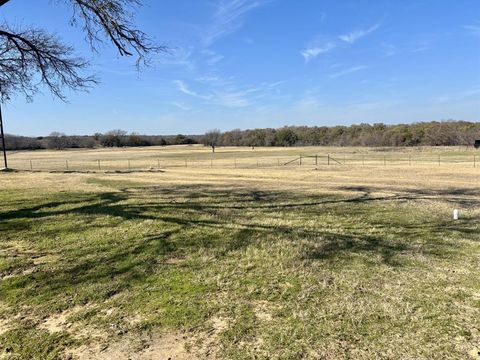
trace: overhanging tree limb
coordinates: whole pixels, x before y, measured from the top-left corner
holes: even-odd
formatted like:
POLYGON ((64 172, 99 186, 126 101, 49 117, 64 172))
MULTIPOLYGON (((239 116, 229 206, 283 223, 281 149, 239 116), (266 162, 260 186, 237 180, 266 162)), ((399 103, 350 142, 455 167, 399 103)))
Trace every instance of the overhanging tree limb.
POLYGON ((0 100, 7 100, 14 92, 21 92, 29 99, 38 91, 39 85, 44 85, 58 98, 65 100, 62 90, 66 88, 73 90, 84 90, 98 81, 92 76, 84 76, 80 73, 89 65, 84 59, 74 56, 72 48, 61 43, 59 39, 41 29, 31 29, 24 31, 13 31, 3 24, 0 28, 0 100))
MULTIPOLYGON (((81 25, 92 48, 96 53, 99 45, 106 39, 114 45, 121 56, 137 56, 137 65, 149 63, 149 54, 164 52, 169 49, 165 46, 155 44, 149 36, 142 31, 136 28, 132 22, 135 8, 141 5, 141 0, 56 0, 62 1, 72 6, 74 11, 70 21, 73 26, 81 20, 81 25)), ((5 4, 11 0, 0 0, 0 6, 5 4)))
MULTIPOLYGON (((28 28, 24 30, 14 29, 5 23, 0 25, 0 100, 5 100, 14 92, 19 92, 25 94, 29 100, 41 84, 45 85, 58 98, 65 99, 61 89, 66 88, 77 90, 83 90, 96 81, 94 77, 86 77, 81 74, 88 64, 82 58, 74 56, 72 47, 64 44, 57 36, 49 34, 44 29, 28 28)), ((121 56, 137 56, 137 67, 142 64, 148 64, 150 55, 159 52, 167 51, 166 47, 157 45, 143 32, 135 27, 132 21, 134 9, 141 4, 140 0, 55 0, 64 2, 71 5, 73 9, 71 24, 75 25, 80 22, 92 49, 97 52, 100 45, 105 41, 113 43, 121 56)), ((10 0, 0 0, 0 6, 6 4, 10 0)))
MULTIPOLYGON (((29 98, 36 92, 39 84, 44 84, 56 96, 63 99, 62 87, 81 90, 86 88, 86 84, 94 82, 94 78, 79 76, 80 70, 86 68, 87 64, 84 60, 78 57, 74 57, 72 48, 62 43, 60 39, 56 36, 48 34, 45 30, 30 28, 26 30, 13 29, 5 23, 0 25, 0 100, 6 100, 14 90, 23 93, 29 98), (39 83, 34 83, 35 71, 39 76, 39 83)), ((137 67, 142 64, 148 64, 150 55, 155 53, 167 51, 167 47, 157 45, 143 32, 135 27, 132 21, 134 9, 141 4, 140 0, 55 0, 64 2, 71 5, 73 9, 71 24, 81 23, 87 39, 94 51, 98 51, 99 46, 106 40, 114 45, 121 56, 137 56, 137 67)), ((10 0, 0 0, 0 6, 6 4, 10 0)))
MULTIPOLYGON (((63 43, 59 37, 48 33, 46 30, 32 27, 21 29, 11 27, 6 22, 0 25, 0 102, 7 100, 15 93, 22 93, 30 100, 37 91, 41 85, 47 87, 53 95, 65 101, 64 89, 77 90, 84 90, 97 82, 96 77, 83 75, 83 70, 89 65, 84 59, 74 55, 73 48, 63 43)), ((73 15, 70 22, 73 26, 79 20, 93 51, 97 51, 99 46, 105 39, 113 44, 121 56, 137 56, 137 67, 143 64, 148 64, 150 55, 168 50, 165 46, 158 46, 143 32, 135 27, 132 23, 134 8, 141 4, 140 0, 56 0, 57 3, 61 1, 73 7, 73 15)), ((10 0, 0 0, 0 7, 6 4, 10 0)))
POLYGON ((147 35, 143 32, 133 27, 130 21, 132 15, 129 9, 140 5, 139 0, 66 0, 73 4, 75 12, 72 22, 75 23, 77 16, 83 20, 83 28, 93 49, 97 50, 97 44, 102 42, 102 38, 98 35, 103 32, 104 36, 114 44, 121 56, 128 56, 137 55, 138 59, 137 63, 148 61, 146 55, 153 52, 165 51, 167 47, 154 45, 147 35))

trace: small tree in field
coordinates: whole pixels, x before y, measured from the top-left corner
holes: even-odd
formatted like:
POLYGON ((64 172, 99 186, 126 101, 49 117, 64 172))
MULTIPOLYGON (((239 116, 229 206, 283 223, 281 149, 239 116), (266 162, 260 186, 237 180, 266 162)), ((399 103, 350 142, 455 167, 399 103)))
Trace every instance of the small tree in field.
POLYGON ((212 148, 212 152, 215 152, 215 148, 220 144, 221 136, 221 131, 217 129, 216 129, 206 132, 203 138, 203 142, 205 146, 209 146, 212 148))

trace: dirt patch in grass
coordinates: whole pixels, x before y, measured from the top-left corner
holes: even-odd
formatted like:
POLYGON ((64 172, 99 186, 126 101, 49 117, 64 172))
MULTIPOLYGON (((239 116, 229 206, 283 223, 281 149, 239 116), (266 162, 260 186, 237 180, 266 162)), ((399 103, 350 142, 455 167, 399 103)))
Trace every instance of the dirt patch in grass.
POLYGON ((472 349, 469 353, 469 355, 472 359, 476 360, 480 360, 480 349, 476 348, 472 349))
POLYGON ((33 274, 41 270, 41 268, 47 266, 60 260, 60 256, 55 253, 49 253, 37 252, 30 250, 25 250, 20 248, 11 247, 0 250, 0 258, 9 258, 11 262, 10 267, 6 268, 2 271, 0 271, 0 279, 5 280, 20 276, 25 276, 33 274))
MULTIPOLYGON (((85 344, 76 348, 68 350, 64 356, 68 359, 90 359, 111 360, 136 359, 140 360, 155 359, 188 360, 205 359, 214 359, 217 352, 217 342, 219 334, 228 329, 228 322, 226 318, 216 317, 211 320, 213 329, 209 333, 193 336, 180 333, 173 333, 167 334, 128 332, 122 336, 114 338, 104 331, 74 322, 74 317, 94 306, 90 305, 79 305, 48 317, 38 327, 51 333, 65 332, 85 344)), ((144 319, 139 316, 131 316, 123 319, 132 326, 141 323, 144 319)), ((107 316, 113 315, 118 309, 111 308, 101 311, 107 316)), ((0 322, 0 335, 4 327, 6 332, 10 329, 7 323, 0 322)))
POLYGON ((184 263, 186 259, 184 258, 177 257, 173 257, 165 260, 164 263, 168 265, 178 265, 184 263))
POLYGON ((2 319, 0 319, 0 335, 1 335, 5 333, 11 329, 11 326, 9 321, 2 319))
POLYGON ((253 310, 256 317, 261 321, 263 321, 268 322, 273 320, 273 316, 272 312, 277 308, 279 308, 271 304, 267 301, 257 301, 253 303, 253 310))
POLYGON ((86 308, 86 306, 77 306, 66 310, 60 313, 54 314, 45 319, 39 326, 39 328, 46 330, 51 333, 64 331, 71 332, 69 329, 72 327, 72 323, 69 319, 73 316, 86 308))
POLYGON ((203 357, 198 356, 195 351, 188 346, 188 336, 180 334, 168 334, 158 335, 154 335, 138 337, 126 337, 119 341, 111 343, 94 346, 82 346, 69 352, 70 356, 75 359, 84 360, 96 359, 101 360, 125 360, 129 359, 144 360, 156 359, 189 360, 203 359, 203 357))

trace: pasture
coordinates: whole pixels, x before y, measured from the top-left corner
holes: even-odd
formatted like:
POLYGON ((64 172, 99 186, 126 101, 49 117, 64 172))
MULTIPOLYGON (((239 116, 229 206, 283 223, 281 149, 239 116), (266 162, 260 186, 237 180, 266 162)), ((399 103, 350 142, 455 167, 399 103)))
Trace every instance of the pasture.
POLYGON ((118 171, 158 169, 176 167, 227 168, 264 168, 268 167, 329 165, 370 166, 374 167, 381 166, 455 166, 464 168, 480 166, 480 152, 470 147, 415 147, 393 148, 339 147, 258 147, 253 149, 248 147, 219 147, 214 154, 210 148, 200 145, 181 146, 124 148, 72 149, 61 151, 47 150, 11 152, 10 157, 10 167, 21 170, 39 171, 118 171))
POLYGON ((366 148, 219 148, 213 156, 207 147, 180 147, 19 152, 10 155, 11 166, 22 171, 0 173, 0 359, 465 359, 480 358, 480 168, 473 160, 475 151, 463 148, 370 149, 366 148), (282 165, 299 156, 311 156, 301 164, 282 165), (454 208, 460 210, 460 220, 451 219, 454 208), (327 163, 329 155, 338 162, 327 163))

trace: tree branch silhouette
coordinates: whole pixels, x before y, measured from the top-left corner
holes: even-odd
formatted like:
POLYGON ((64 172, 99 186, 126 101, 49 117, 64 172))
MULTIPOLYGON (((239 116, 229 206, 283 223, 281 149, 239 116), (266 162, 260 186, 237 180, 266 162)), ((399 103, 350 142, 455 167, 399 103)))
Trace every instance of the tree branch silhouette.
POLYGON ((47 33, 41 29, 30 29, 18 32, 10 30, 5 24, 0 27, 0 100, 9 99, 14 92, 22 92, 29 100, 38 90, 40 85, 44 85, 58 98, 66 100, 62 91, 65 87, 74 90, 85 90, 98 81, 94 76, 84 76, 80 73, 88 66, 88 62, 81 58, 73 55, 73 49, 65 45, 56 37, 47 33))
MULTIPOLYGON (((29 27, 25 29, 12 28, 9 24, 3 22, 0 26, 0 101, 8 100, 14 93, 21 92, 30 100, 39 89, 40 85, 46 86, 55 97, 65 100, 64 89, 77 90, 85 90, 98 82, 96 77, 89 75, 84 75, 84 70, 88 67, 89 63, 81 57, 75 55, 72 47, 63 43, 59 37, 39 28, 29 27)), ((70 20, 71 26, 80 24, 93 51, 98 52, 101 45, 106 42, 112 43, 117 50, 120 56, 136 56, 136 65, 138 70, 141 65, 149 65, 150 55, 169 50, 164 46, 158 46, 143 32, 135 27, 131 20, 137 7, 141 5, 140 0, 57 0, 72 6, 73 14, 70 20)), ((11 1, 9 0, 0 0, 0 7, 11 1)))

